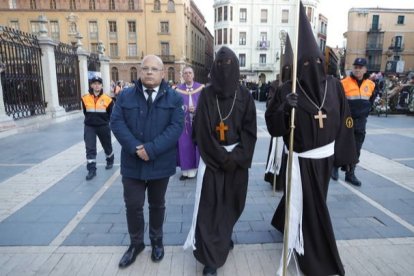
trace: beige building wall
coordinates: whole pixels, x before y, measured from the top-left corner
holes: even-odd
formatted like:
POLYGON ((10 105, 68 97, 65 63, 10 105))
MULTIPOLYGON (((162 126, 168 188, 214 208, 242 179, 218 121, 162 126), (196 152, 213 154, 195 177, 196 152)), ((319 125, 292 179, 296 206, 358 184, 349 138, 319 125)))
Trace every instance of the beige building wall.
POLYGON ((369 65, 368 69, 374 71, 380 71, 384 72, 387 61, 400 59, 405 62, 404 71, 406 72, 414 70, 414 9, 404 9, 358 8, 352 8, 348 14, 348 30, 344 35, 347 40, 345 65, 345 69, 348 73, 352 68, 352 64, 355 58, 360 57, 364 57, 368 59, 369 65), (402 37, 401 47, 395 47, 396 37, 402 37), (376 55, 380 56, 377 60, 371 58, 376 55), (397 21, 402 17, 404 18, 402 23, 397 21), (376 22, 374 17, 378 17, 378 23, 376 22))
MULTIPOLYGON (((65 43, 76 43, 78 32, 82 37, 83 48, 92 52, 96 52, 98 43, 102 43, 105 48, 105 55, 110 57, 110 63, 111 77, 129 82, 139 76, 139 66, 143 57, 148 54, 160 55, 164 62, 166 80, 180 81, 180 73, 184 65, 191 64, 194 60, 204 68, 204 63, 199 54, 191 55, 190 50, 192 46, 191 33, 194 24, 191 23, 192 13, 198 13, 198 24, 204 26, 206 21, 198 9, 191 8, 194 3, 190 0, 117 0, 113 2, 115 7, 111 6, 111 0, 95 0, 95 11, 90 6, 90 1, 78 0, 71 1, 67 0, 56 0, 56 9, 51 9, 49 0, 37 0, 35 10, 28 0, 15 0, 16 6, 11 8, 9 1, 0 1, 0 25, 18 28, 22 31, 31 33, 36 30, 36 22, 41 14, 45 15, 49 21, 48 25, 49 35, 65 43), (97 32, 92 31, 96 22, 97 32), (71 10, 70 2, 75 3, 71 10)), ((198 32, 199 40, 204 41, 204 32, 198 32)), ((196 47, 199 52, 205 52, 204 48, 196 47)))

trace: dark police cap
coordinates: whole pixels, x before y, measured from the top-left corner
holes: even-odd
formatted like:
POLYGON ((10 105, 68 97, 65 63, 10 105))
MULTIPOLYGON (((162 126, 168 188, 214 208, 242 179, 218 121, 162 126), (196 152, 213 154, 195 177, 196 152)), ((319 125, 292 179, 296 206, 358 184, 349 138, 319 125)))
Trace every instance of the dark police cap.
POLYGON ((90 83, 98 82, 102 84, 102 78, 101 78, 98 76, 93 76, 90 80, 89 79, 90 83))
POLYGON ((362 66, 366 66, 367 62, 365 58, 356 58, 353 64, 353 65, 362 66))

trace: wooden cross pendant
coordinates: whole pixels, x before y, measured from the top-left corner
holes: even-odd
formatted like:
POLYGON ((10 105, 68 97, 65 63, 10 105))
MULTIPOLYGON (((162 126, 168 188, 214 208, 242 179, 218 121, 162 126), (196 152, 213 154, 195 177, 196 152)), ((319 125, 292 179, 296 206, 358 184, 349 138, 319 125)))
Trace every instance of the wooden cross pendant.
POLYGON ((224 124, 224 123, 222 120, 216 128, 216 131, 219 132, 219 140, 221 141, 225 141, 225 131, 228 131, 228 126, 224 124))
POLYGON ((321 110, 318 110, 318 114, 313 116, 315 117, 314 118, 317 120, 319 120, 319 127, 322 128, 323 128, 323 119, 326 119, 327 117, 327 115, 326 114, 322 114, 321 110))

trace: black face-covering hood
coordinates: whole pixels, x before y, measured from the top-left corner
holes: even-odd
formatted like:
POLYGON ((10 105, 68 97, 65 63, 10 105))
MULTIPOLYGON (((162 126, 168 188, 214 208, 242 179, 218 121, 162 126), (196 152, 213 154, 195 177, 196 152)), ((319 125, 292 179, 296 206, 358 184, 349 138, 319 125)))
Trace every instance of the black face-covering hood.
POLYGON ((286 35, 286 40, 284 52, 281 59, 281 79, 282 83, 287 82, 285 81, 291 80, 292 76, 293 55, 293 51, 289 35, 287 33, 286 35))
POLYGON ((220 98, 227 98, 233 96, 239 84, 240 72, 239 67, 239 63, 238 59, 233 51, 227 47, 222 46, 217 53, 210 72, 211 83, 215 91, 220 98), (230 61, 229 65, 226 61, 230 61))
POLYGON ((300 6, 300 10, 298 50, 297 77, 301 86, 312 100, 319 105, 322 101, 324 93, 326 76, 324 65, 324 57, 318 46, 312 31, 312 29, 304 8, 301 1, 300 6))

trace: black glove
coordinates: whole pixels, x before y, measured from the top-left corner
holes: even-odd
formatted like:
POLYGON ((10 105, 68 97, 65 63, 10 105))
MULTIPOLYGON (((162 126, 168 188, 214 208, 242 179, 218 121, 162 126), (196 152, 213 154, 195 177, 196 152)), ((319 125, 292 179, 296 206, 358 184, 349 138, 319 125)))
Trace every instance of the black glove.
POLYGON ((286 100, 284 108, 286 112, 290 112, 293 107, 295 108, 297 107, 298 99, 298 95, 295 93, 290 93, 286 95, 286 100))

